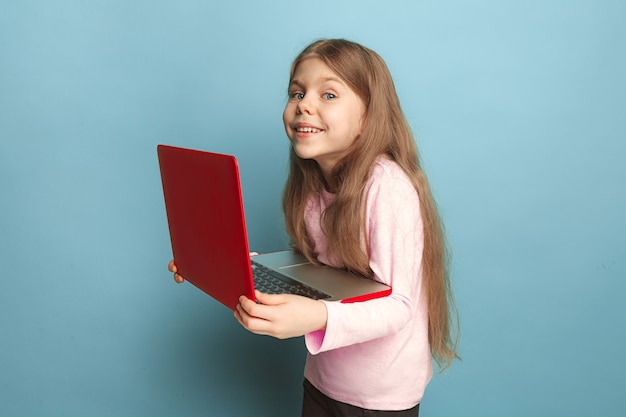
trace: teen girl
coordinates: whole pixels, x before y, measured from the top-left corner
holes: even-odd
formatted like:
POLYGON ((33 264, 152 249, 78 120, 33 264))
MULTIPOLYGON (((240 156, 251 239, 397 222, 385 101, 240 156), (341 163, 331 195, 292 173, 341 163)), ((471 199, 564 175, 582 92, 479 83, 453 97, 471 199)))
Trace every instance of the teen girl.
MULTIPOLYGON (((303 417, 346 416, 417 416, 424 390, 432 375, 432 357, 445 369, 456 357, 456 340, 452 332, 452 300, 446 265, 446 253, 441 223, 425 175, 421 169, 413 137, 402 112, 391 76, 382 58, 370 49, 346 40, 320 40, 306 47, 292 65, 289 83, 289 99, 283 114, 284 126, 291 144, 289 177, 284 190, 283 205, 287 230, 296 247, 312 262, 345 268, 392 286, 394 292, 388 297, 353 304, 319 301, 293 295, 256 294, 260 305, 243 296, 235 313, 237 320, 250 332, 282 338, 304 336, 308 354, 305 370, 303 417)), ((177 282, 183 282, 172 261, 169 266, 177 282)))

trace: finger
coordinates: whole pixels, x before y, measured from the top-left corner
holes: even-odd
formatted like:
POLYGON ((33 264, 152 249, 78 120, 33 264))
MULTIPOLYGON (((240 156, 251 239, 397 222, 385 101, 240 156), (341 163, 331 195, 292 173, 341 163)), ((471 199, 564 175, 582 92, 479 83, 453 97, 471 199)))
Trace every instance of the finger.
POLYGON ((175 272, 174 277, 175 282, 180 284, 184 282, 185 281, 183 277, 180 275, 176 273, 175 272))
POLYGON ((241 316, 238 309, 239 309, 239 306, 237 306, 237 307, 234 311, 234 315, 238 322, 244 327, 245 327, 241 316))
POLYGON ((234 312, 235 317, 240 324, 247 330, 253 333, 261 335, 269 335, 269 328, 271 323, 263 319, 253 316, 252 316, 245 311, 245 310, 240 303, 236 308, 234 312))
POLYGON ((260 305, 254 301, 245 296, 240 296, 239 301, 238 307, 244 312, 251 315, 251 311, 255 306, 260 305))
POLYGON ((286 301, 285 298, 285 294, 269 294, 265 293, 255 290, 255 295, 260 304, 271 306, 269 305, 277 305, 282 304, 286 301))
POLYGON ((270 321, 274 319, 273 309, 272 306, 259 304, 242 295, 239 300, 240 314, 244 320, 244 321, 248 322, 251 320, 246 320, 246 315, 250 317, 266 321, 270 321))
POLYGON ((174 260, 171 260, 168 265, 168 270, 171 272, 175 273, 177 272, 177 268, 175 263, 174 260))

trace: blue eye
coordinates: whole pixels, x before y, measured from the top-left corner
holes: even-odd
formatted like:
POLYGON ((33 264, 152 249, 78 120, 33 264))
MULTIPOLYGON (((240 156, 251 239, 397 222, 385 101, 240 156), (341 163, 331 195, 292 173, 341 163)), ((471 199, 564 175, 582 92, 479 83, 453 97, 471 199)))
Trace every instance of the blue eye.
POLYGON ((322 97, 325 99, 330 100, 335 99, 337 96, 335 94, 331 93, 324 93, 322 97))
POLYGON ((297 100, 302 100, 304 98, 304 94, 300 92, 295 92, 290 94, 290 98, 297 100))

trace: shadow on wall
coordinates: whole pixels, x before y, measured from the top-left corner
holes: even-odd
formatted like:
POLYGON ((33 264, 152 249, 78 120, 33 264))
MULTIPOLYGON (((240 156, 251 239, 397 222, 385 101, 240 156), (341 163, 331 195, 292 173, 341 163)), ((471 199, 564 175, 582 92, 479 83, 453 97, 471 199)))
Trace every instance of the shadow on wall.
POLYGON ((203 294, 199 294, 203 301, 192 307, 195 314, 185 313, 186 318, 158 330, 154 341, 155 353, 158 357, 153 358, 153 363, 160 377, 150 379, 151 387, 146 387, 149 395, 170 397, 166 400, 156 399, 157 403, 166 404, 179 414, 183 411, 189 415, 213 415, 206 410, 229 410, 230 415, 254 415, 258 416, 297 415, 300 409, 302 390, 302 373, 306 352, 302 339, 279 340, 265 336, 250 334, 237 323, 230 310, 203 294))

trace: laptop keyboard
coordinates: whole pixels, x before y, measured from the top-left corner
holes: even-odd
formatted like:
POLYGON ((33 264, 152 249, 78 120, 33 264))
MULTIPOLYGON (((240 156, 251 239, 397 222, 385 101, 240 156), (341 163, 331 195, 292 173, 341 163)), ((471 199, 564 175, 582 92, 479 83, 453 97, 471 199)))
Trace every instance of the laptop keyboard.
POLYGON ((252 266, 255 288, 262 292, 270 294, 293 294, 303 296, 317 300, 329 298, 329 295, 314 288, 285 276, 278 273, 266 267, 252 261, 252 266))

